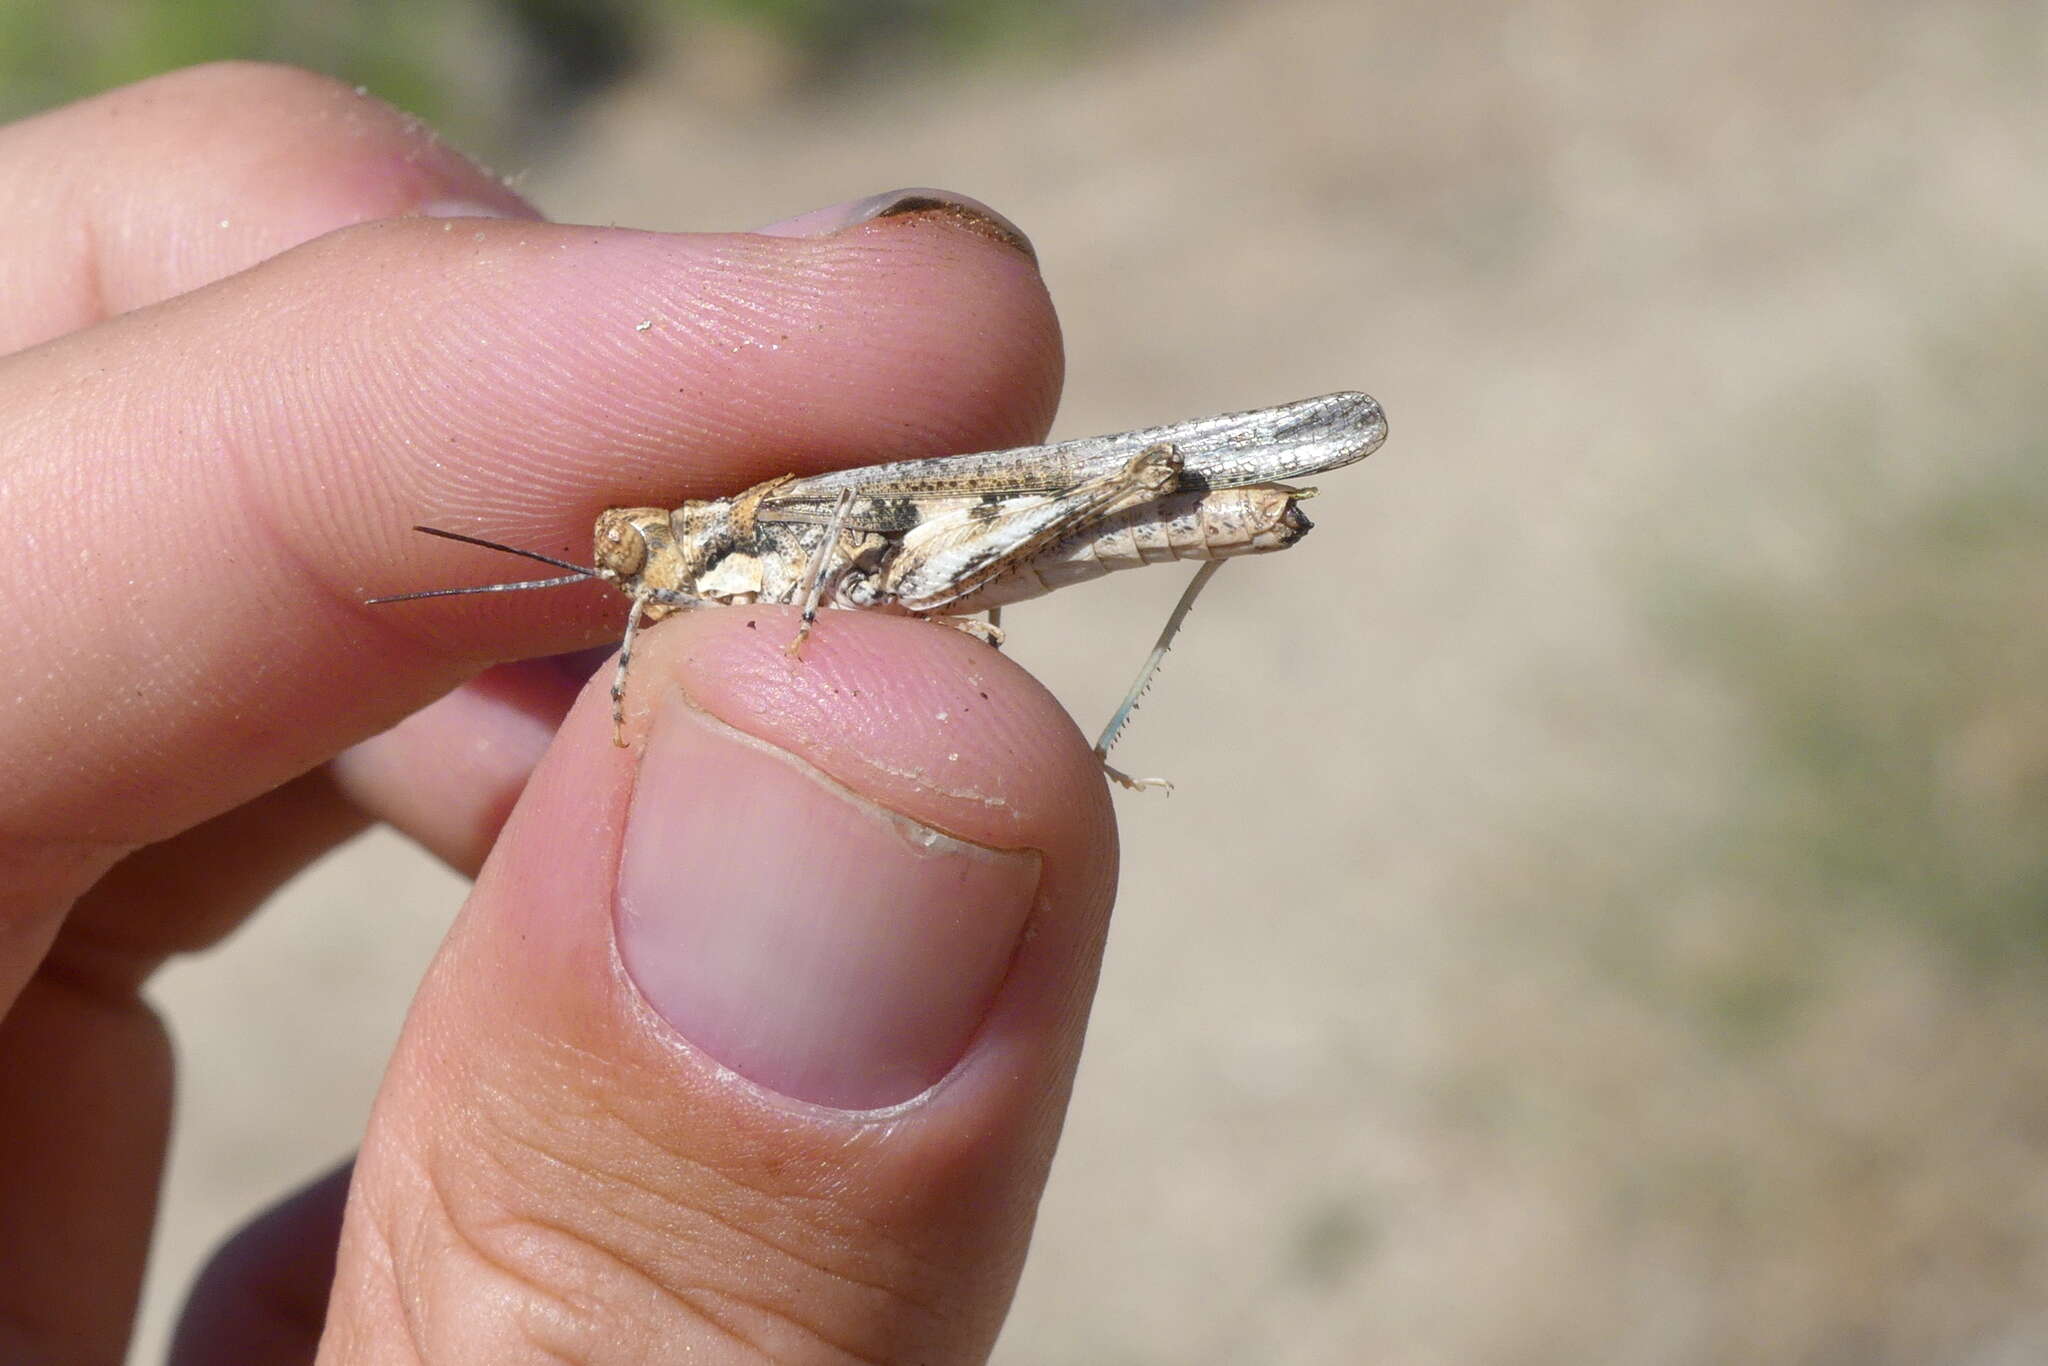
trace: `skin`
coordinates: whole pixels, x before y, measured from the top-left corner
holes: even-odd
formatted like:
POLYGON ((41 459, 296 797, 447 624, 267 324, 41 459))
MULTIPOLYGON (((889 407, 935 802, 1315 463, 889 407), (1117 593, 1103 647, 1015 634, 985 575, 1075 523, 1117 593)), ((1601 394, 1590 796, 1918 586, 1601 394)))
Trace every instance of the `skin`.
POLYGON ((1065 1107, 1113 888, 1116 837, 1088 744, 1044 691, 998 654, 943 626, 833 612, 793 663, 788 608, 688 613, 648 632, 636 656, 627 750, 612 746, 604 675, 543 658, 615 636, 623 602, 593 586, 366 609, 365 596, 486 580, 507 566, 406 529, 418 520, 579 557, 600 508, 728 493, 776 474, 1041 440, 1060 387, 1059 332, 1029 251, 973 213, 943 207, 850 223, 830 210, 764 234, 672 235, 552 225, 405 116, 324 79, 288 69, 221 65, 162 76, 0 131, 0 526, 9 545, 0 591, 15 628, 0 751, 0 1359, 103 1364, 122 1355, 154 1212, 174 1077, 163 1028, 137 994, 159 963, 217 942, 306 861, 381 818, 479 879, 408 1020, 354 1165, 259 1215, 201 1277, 174 1350, 176 1362, 980 1360, 1006 1311, 1065 1107), (781 951, 755 955, 743 896, 701 905, 668 890, 721 885, 690 833, 756 799, 852 813, 834 863, 824 825, 723 835, 835 927, 875 913, 858 842, 886 826, 989 860, 991 899, 1022 889, 1017 939, 973 944, 988 980, 964 996, 946 947, 878 953, 893 998, 949 1000, 951 1035, 910 1029, 907 1083, 812 1052, 811 1021, 764 989, 765 1046, 720 1031, 758 1022, 704 980, 643 990, 671 941, 631 927, 650 897, 680 937, 737 930, 740 961, 782 972, 781 951), (696 803, 704 816, 655 828, 656 812, 696 803))

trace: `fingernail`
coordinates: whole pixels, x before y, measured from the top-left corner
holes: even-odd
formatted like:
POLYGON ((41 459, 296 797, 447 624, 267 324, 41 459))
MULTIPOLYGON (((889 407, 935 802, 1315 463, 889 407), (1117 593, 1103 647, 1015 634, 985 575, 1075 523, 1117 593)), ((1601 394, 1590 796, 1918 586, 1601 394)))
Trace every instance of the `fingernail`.
POLYGON ((657 702, 628 817, 616 904, 620 949, 627 971, 653 1009, 707 1056, 759 1086, 803 1101, 858 1111, 908 1100, 940 1080, 960 1060, 1006 974, 1036 897, 1040 860, 1035 852, 994 850, 962 842, 867 801, 798 758, 725 727, 671 691, 657 702))
POLYGON ((796 237, 821 237, 872 220, 919 214, 942 215, 967 228, 1009 246, 1036 262, 1035 248, 1020 228, 988 205, 955 192, 919 187, 889 191, 851 202, 812 211, 756 230, 759 234, 796 237))

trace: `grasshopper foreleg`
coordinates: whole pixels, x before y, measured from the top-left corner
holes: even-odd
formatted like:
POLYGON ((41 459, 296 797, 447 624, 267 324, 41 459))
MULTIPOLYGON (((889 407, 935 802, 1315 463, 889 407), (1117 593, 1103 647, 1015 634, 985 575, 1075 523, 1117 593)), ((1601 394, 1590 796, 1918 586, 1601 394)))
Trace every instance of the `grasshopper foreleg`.
POLYGON ((615 747, 625 748, 623 703, 633 647, 645 609, 649 604, 649 596, 641 592, 632 598, 610 689, 615 747))
POLYGON ((615 746, 626 747, 623 731, 624 716, 623 705, 633 646, 641 624, 649 607, 693 607, 703 605, 706 600, 677 590, 642 586, 634 591, 610 690, 615 746))

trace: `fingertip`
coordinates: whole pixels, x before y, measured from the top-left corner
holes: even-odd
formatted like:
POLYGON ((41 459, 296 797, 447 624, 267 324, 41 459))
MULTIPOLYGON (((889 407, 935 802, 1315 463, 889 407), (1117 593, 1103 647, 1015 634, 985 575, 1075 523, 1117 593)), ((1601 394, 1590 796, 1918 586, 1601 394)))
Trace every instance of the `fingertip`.
POLYGON ((634 726, 640 753, 617 872, 616 911, 622 960, 644 999, 695 1048, 769 1092, 859 1111, 906 1102, 951 1075, 989 1020, 1043 1064, 1058 1026, 1026 1003, 1073 997, 1064 987, 1092 965, 1095 897, 1114 845, 1102 780, 1072 723, 1036 683, 987 645, 939 624, 855 613, 827 613, 800 656, 791 658, 794 613, 754 607, 685 618, 642 681, 634 726), (1019 953, 1027 928, 1051 958, 1019 953))
POLYGON ((955 191, 914 187, 892 190, 786 218, 754 230, 763 235, 797 237, 829 236, 871 221, 894 219, 920 219, 961 228, 1004 245, 1036 264, 1036 249, 1020 227, 986 203, 955 191))
POLYGON ((785 608, 755 607, 684 615, 664 625, 660 649, 671 662, 668 674, 692 705, 743 732, 792 753, 881 804, 965 838, 1000 847, 1083 848, 1113 823, 1107 791, 1087 742, 1057 699, 1001 652, 961 631, 913 618, 846 612, 826 613, 794 663, 783 648, 794 633, 794 616, 785 608))
MULTIPOLYGON (((1051 1077, 1073 1061, 1115 881, 1117 850, 1113 805, 1097 759, 1056 699, 999 651, 941 624, 869 613, 827 612, 798 658, 787 649, 798 624, 794 609, 756 606, 683 613, 644 633, 626 688, 626 749, 612 745, 607 670, 587 686, 513 816, 479 886, 510 891, 502 908, 518 925, 520 952, 596 983, 621 961, 641 1000, 626 1015, 709 990, 709 982, 676 983, 673 967, 702 965, 680 938, 710 927, 751 937, 725 949, 778 972, 800 957, 825 973, 800 989, 755 984, 774 998, 927 993, 934 979, 969 983, 943 1032, 952 1041, 878 1090, 864 1083, 807 1092, 759 1076, 765 1089, 854 1110, 898 1102, 941 1079, 967 1058, 1001 1085, 1051 1077), (911 886, 930 894, 932 924, 891 941, 880 918, 866 931, 839 922, 840 961, 803 927, 856 916, 836 887, 866 904, 907 905, 911 886), (935 852, 980 910, 945 909, 923 861, 893 862, 889 852, 904 844, 935 852), (920 934, 942 941, 960 919, 973 923, 948 961, 917 946, 920 934), (856 957, 875 970, 868 980, 833 975, 856 957), (767 924, 770 889, 784 917, 767 924), (593 903, 617 924, 589 923, 593 903)), ((667 1019, 694 1048, 707 1042, 667 1019)), ((746 1075, 714 1047, 711 1061, 746 1075)))

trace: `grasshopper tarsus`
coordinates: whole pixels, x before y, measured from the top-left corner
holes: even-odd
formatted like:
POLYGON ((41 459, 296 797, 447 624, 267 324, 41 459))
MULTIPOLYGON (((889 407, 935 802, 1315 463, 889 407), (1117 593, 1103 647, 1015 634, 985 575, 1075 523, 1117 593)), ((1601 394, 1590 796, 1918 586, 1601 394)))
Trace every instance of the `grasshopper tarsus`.
POLYGON ((934 614, 924 619, 950 627, 999 651, 1006 637, 1002 628, 994 623, 970 616, 950 614, 934 614))
POLYGON ((810 636, 816 621, 816 613, 807 613, 802 616, 797 630, 793 637, 783 648, 784 653, 793 661, 801 659, 803 648, 810 636))
POLYGON ((1169 780, 1159 777, 1133 777, 1112 765, 1098 751, 1098 757, 1105 776, 1127 790, 1134 791, 1160 791, 1170 795, 1174 790, 1174 784, 1169 780))

